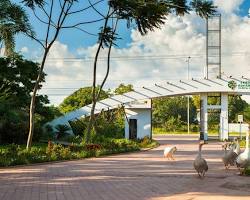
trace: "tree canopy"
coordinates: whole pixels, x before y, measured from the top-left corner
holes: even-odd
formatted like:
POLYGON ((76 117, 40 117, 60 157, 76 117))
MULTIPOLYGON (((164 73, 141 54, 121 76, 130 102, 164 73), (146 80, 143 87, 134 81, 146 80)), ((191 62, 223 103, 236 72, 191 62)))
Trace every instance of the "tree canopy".
MULTIPOLYGON (((92 100, 92 87, 85 87, 79 89, 72 94, 65 98, 61 104, 59 105, 59 109, 62 113, 66 113, 77 109, 89 104, 91 104, 92 100)), ((104 99, 108 97, 109 96, 109 92, 102 90, 101 94, 100 99, 104 99)))
POLYGON ((13 3, 9 0, 1 0, 0 3, 0 43, 3 43, 5 48, 5 55, 8 56, 12 55, 14 53, 15 43, 15 35, 19 33, 22 33, 30 35, 34 35, 34 33, 32 30, 31 23, 30 25, 28 16, 25 11, 22 7, 14 3, 13 3))
MULTIPOLYGON (((173 118, 172 120, 171 117, 179 120, 186 123, 187 121, 187 97, 183 96, 179 96, 177 97, 166 97, 153 100, 153 125, 156 126, 161 126, 166 122, 171 119, 173 122, 173 118)), ((194 123, 196 119, 196 108, 194 104, 194 102, 191 97, 190 100, 190 123, 194 123)))
MULTIPOLYGON (((28 60, 23 59, 21 56, 16 56, 14 57, 0 58, 0 122, 0 142, 22 142, 26 139, 26 135, 28 126, 28 120, 29 102, 31 98, 30 94, 33 88, 34 82, 38 73, 39 68, 38 64, 28 60)), ((53 108, 48 107, 45 105, 49 102, 47 96, 38 95, 36 104, 37 108, 36 115, 37 129, 41 128, 40 125, 43 122, 49 121, 55 117, 53 108)), ((43 73, 43 81, 46 74, 43 73)))
POLYGON ((119 94, 123 94, 127 92, 133 91, 134 89, 133 90, 133 85, 131 84, 126 85, 122 83, 114 90, 114 94, 119 95, 119 94))

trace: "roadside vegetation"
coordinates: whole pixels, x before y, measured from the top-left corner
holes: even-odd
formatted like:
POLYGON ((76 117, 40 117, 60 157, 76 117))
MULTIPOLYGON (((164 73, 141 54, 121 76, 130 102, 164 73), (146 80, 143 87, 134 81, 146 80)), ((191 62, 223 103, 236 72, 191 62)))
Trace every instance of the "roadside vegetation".
POLYGON ((67 160, 87 158, 92 157, 96 157, 113 154, 138 151, 142 149, 148 148, 152 148, 158 146, 157 142, 146 137, 140 140, 136 140, 118 139, 99 137, 95 143, 86 144, 80 143, 71 143, 66 145, 65 144, 57 144, 54 142, 49 141, 48 144, 36 144, 29 150, 26 149, 24 145, 19 145, 15 144, 5 145, 0 146, 0 167, 28 164, 46 162, 67 160))

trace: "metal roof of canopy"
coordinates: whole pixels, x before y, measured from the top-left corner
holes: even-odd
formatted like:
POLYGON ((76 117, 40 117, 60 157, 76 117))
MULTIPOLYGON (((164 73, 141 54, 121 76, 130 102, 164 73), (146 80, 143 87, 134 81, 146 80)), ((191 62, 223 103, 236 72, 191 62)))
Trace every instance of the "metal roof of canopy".
MULTIPOLYGON (((156 84, 152 86, 143 87, 134 91, 130 92, 120 95, 116 95, 100 101, 96 105, 95 114, 99 113, 103 110, 110 110, 118 107, 125 104, 136 101, 146 99, 150 99, 162 97, 166 97, 187 95, 191 95, 205 93, 221 93, 249 95, 250 93, 250 79, 243 77, 243 76, 239 78, 230 76, 222 76, 221 78, 211 79, 194 79, 186 80, 170 81, 166 81, 160 84, 156 84), (245 88, 239 87, 239 85, 246 82, 249 82, 249 86, 245 88), (236 87, 232 89, 228 85, 230 81, 235 83, 236 87)), ((92 103, 74 111, 68 113, 63 116, 59 117, 48 123, 53 126, 60 124, 68 124, 69 121, 73 121, 81 118, 90 115, 92 103)))

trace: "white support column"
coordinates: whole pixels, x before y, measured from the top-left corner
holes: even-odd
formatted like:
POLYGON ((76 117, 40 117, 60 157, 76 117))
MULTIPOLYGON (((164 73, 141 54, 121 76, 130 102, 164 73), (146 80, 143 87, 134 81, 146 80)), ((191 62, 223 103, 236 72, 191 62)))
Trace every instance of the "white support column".
POLYGON ((200 99, 201 97, 201 107, 200 111, 201 113, 200 124, 201 132, 203 132, 204 136, 204 140, 208 140, 208 107, 207 102, 208 104, 207 98, 207 94, 201 94, 200 99))
POLYGON ((228 139, 228 94, 223 94, 222 92, 221 97, 221 106, 220 123, 220 140, 223 140, 228 139))

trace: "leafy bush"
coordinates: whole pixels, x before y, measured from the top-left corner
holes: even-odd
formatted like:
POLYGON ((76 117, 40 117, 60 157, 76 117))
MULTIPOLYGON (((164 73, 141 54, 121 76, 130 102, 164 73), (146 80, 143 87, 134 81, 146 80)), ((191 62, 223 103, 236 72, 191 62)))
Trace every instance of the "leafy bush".
POLYGON ((96 137, 97 140, 92 144, 77 144, 73 143, 67 147, 65 147, 60 144, 53 144, 50 140, 48 143, 48 147, 40 145, 37 147, 33 147, 29 150, 26 150, 24 146, 22 147, 18 145, 13 144, 5 146, 0 147, 0 166, 10 166, 14 165, 34 163, 51 161, 62 160, 78 159, 82 158, 95 157, 117 153, 135 151, 140 150, 140 148, 150 147, 157 146, 156 142, 149 139, 150 138, 145 138, 139 141, 133 141, 125 139, 117 139, 101 137, 96 137))
POLYGON ((250 167, 249 167, 245 169, 244 168, 243 174, 247 176, 250 176, 250 167))
POLYGON ((55 133, 56 135, 56 139, 59 139, 66 136, 70 134, 69 132, 71 129, 70 127, 64 124, 59 124, 55 127, 56 131, 55 133))
POLYGON ((85 147, 87 151, 90 151, 95 150, 93 151, 100 150, 102 148, 100 144, 87 144, 85 147))
POLYGON ((183 122, 181 121, 181 117, 179 114, 177 118, 176 118, 172 116, 171 116, 169 120, 168 120, 164 123, 164 127, 166 130, 167 131, 172 131, 174 132, 180 129, 182 125, 183 122))
POLYGON ((138 144, 140 148, 149 148, 158 146, 158 143, 154 140, 151 139, 147 136, 146 136, 142 139, 137 140, 138 144))
MULTIPOLYGON (((113 138, 124 138, 124 120, 123 113, 120 109, 116 109, 108 112, 103 112, 99 114, 100 115, 96 117, 95 126, 95 131, 92 131, 91 136, 91 140, 94 144, 96 138, 101 136, 113 138)), ((85 134, 86 136, 86 130, 89 119, 88 117, 85 118, 69 122, 73 132, 75 136, 79 136, 84 137, 85 134)))
POLYGON ((71 159, 72 155, 71 154, 70 148, 68 147, 66 148, 64 147, 60 144, 53 144, 49 143, 47 148, 46 152, 50 160, 60 160, 71 159))
POLYGON ((200 131, 199 125, 192 125, 194 124, 190 125, 190 130, 193 132, 199 132, 199 129, 200 131))

